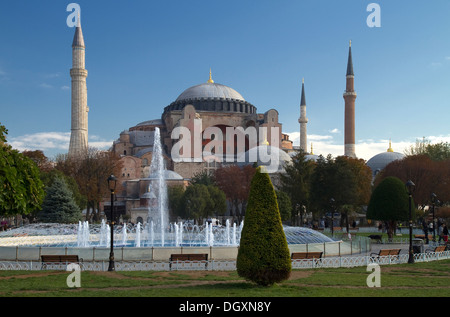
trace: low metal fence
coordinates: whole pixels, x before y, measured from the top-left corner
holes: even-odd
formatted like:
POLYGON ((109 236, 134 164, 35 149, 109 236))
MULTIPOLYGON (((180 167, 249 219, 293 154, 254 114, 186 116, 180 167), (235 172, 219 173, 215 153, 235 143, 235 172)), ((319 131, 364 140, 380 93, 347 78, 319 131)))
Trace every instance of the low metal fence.
MULTIPOLYGON (((186 262, 176 261, 171 263, 170 261, 115 261, 115 271, 158 271, 181 270, 206 270, 229 271, 236 270, 236 260, 209 260, 206 267, 204 262, 186 262)), ((380 265, 387 265, 404 263, 408 262, 409 254, 402 254, 397 256, 353 256, 327 257, 319 259, 308 259, 292 260, 292 269, 299 269, 322 268, 332 268, 349 267, 366 266, 372 263, 376 263, 380 265)), ((0 261, 0 270, 66 270, 68 263, 46 263, 44 267, 40 261, 0 261)), ((414 254, 414 262, 426 262, 446 259, 450 259, 450 251, 434 252, 418 253, 414 254)), ((109 265, 109 261, 96 261, 94 262, 80 262, 79 264, 81 271, 107 271, 109 265)))

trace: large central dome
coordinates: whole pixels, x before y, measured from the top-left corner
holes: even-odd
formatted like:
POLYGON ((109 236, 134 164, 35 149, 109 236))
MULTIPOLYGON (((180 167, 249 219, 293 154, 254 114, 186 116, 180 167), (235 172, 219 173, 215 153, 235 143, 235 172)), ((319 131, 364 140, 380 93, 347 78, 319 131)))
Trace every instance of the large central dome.
POLYGON ((241 94, 232 88, 224 85, 215 83, 209 82, 193 86, 187 89, 182 93, 179 96, 176 100, 177 102, 179 101, 191 99, 210 98, 229 99, 233 99, 243 101, 245 101, 241 94))
POLYGON ((193 86, 183 91, 174 102, 164 108, 163 116, 169 112, 182 110, 187 105, 193 105, 196 111, 207 112, 229 112, 249 114, 256 114, 256 108, 245 100, 242 95, 232 88, 221 84, 216 83, 211 79, 211 70, 208 82, 193 86))

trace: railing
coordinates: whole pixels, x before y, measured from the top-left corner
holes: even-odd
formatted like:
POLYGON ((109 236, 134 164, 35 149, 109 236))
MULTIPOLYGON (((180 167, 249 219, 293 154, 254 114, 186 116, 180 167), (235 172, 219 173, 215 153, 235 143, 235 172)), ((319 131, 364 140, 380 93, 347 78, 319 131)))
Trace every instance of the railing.
MULTIPOLYGON (((325 268, 333 268, 366 266, 372 263, 383 265, 399 264, 408 262, 409 254, 404 254, 397 256, 353 256, 327 257, 319 259, 312 259, 292 260, 292 269, 298 269, 325 268)), ((115 261, 115 271, 170 271, 170 265, 169 261, 115 261)), ((42 270, 42 262, 38 261, 2 261, 0 264, 0 270, 42 270)), ((446 259, 450 259, 450 251, 434 252, 418 253, 414 254, 414 258, 415 262, 426 262, 446 259)), ((227 271, 236 270, 236 260, 209 260, 207 270, 227 271)), ((106 271, 108 268, 108 261, 97 261, 93 262, 83 262, 79 264, 81 269, 85 271, 106 271)), ((197 262, 179 262, 176 266, 172 266, 172 270, 205 270, 205 263, 197 262)), ((68 264, 64 263, 48 263, 45 268, 47 270, 66 270, 68 264)))

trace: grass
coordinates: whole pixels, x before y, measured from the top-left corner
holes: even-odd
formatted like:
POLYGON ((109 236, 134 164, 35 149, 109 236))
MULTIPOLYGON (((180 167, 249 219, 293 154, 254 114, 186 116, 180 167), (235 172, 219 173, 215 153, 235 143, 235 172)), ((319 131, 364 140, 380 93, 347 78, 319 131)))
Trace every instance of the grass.
POLYGON ((69 288, 65 281, 71 272, 59 271, 0 271, 0 297, 164 297, 192 298, 197 297, 235 297, 239 298, 274 297, 431 297, 450 296, 450 260, 433 261, 435 262, 381 266, 381 288, 369 288, 366 283, 369 273, 365 267, 331 269, 311 269, 293 270, 290 279, 269 287, 260 287, 239 277, 235 271, 180 271, 166 272, 144 271, 106 272, 85 271, 81 272, 81 288, 69 288))

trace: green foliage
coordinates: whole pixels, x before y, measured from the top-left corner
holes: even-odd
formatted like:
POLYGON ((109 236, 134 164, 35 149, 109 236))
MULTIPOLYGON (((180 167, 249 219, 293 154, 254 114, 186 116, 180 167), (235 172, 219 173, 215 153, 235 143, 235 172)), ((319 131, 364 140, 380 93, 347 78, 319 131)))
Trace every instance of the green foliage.
POLYGON ((202 172, 195 174, 192 178, 190 182, 192 184, 202 184, 207 186, 211 185, 215 185, 215 177, 207 172, 208 171, 202 171, 202 172))
POLYGON ((258 168, 251 182, 250 191, 244 224, 241 236, 240 245, 237 258, 237 271, 240 276, 256 283, 259 285, 268 286, 286 279, 289 277, 291 269, 291 263, 289 250, 284 232, 278 207, 276 194, 268 174, 263 172, 258 168))
POLYGON ((450 159, 450 143, 446 142, 442 142, 433 144, 428 140, 424 138, 424 139, 420 140, 416 140, 415 145, 410 146, 409 150, 406 150, 405 153, 408 156, 421 155, 425 155, 429 156, 431 160, 436 161, 442 161, 450 159))
POLYGON ((223 215, 226 211, 226 198, 224 193, 217 187, 213 185, 206 185, 198 183, 199 184, 194 184, 187 187, 181 199, 181 206, 185 208, 180 213, 181 216, 188 219, 200 219, 209 217, 215 215, 223 215))
POLYGON ((183 186, 178 185, 176 186, 172 186, 168 187, 168 198, 169 208, 174 216, 176 217, 178 216, 182 217, 183 215, 183 197, 185 190, 183 186))
MULTIPOLYGON (((367 218, 370 219, 386 221, 404 221, 409 220, 409 197, 406 190, 405 185, 398 177, 387 177, 374 189, 367 210, 367 218)), ((414 213, 414 203, 411 201, 413 211, 414 213)))
POLYGON ((282 221, 286 221, 290 219, 291 217, 292 207, 291 200, 288 194, 283 191, 276 191, 277 201, 281 218, 282 221))
POLYGON ((370 169, 362 159, 357 159, 341 156, 334 159, 330 154, 326 159, 321 156, 318 160, 312 177, 311 190, 311 197, 314 204, 317 209, 326 210, 330 210, 330 201, 332 197, 335 202, 335 207, 341 212, 345 213, 349 210, 356 209, 356 207, 365 205, 370 198, 371 182, 372 178, 370 169), (346 206, 346 209, 341 207, 346 206))
POLYGON ((225 193, 216 186, 214 185, 209 185, 207 186, 211 201, 211 205, 209 207, 213 215, 221 215, 225 214, 227 206, 226 201, 226 197, 225 193))
POLYGON ((41 212, 38 215, 39 220, 43 222, 58 223, 71 223, 79 221, 82 215, 80 208, 76 205, 71 192, 63 178, 56 177, 51 186, 46 189, 47 193, 43 203, 41 212))
MULTIPOLYGON (((306 153, 300 150, 292 159, 292 164, 285 165, 285 173, 280 174, 281 187, 282 191, 286 193, 290 199, 291 205, 290 212, 295 213, 297 209, 297 206, 304 206, 308 209, 309 207, 311 178, 315 167, 315 162, 306 159, 306 153)), ((282 219, 287 220, 283 214, 284 210, 280 206, 280 211, 282 214, 282 219)), ((296 214, 291 214, 292 218, 296 217, 296 214)))
POLYGON ((72 193, 74 199, 77 205, 81 210, 85 208, 87 203, 87 198, 80 193, 78 185, 73 177, 69 176, 65 174, 61 171, 56 169, 49 170, 51 171, 41 173, 41 179, 45 187, 50 187, 57 178, 62 178, 65 182, 72 193))
POLYGON ((5 143, 7 131, 3 125, 0 125, 0 213, 5 216, 20 214, 29 214, 35 210, 40 208, 44 195, 44 187, 40 179, 39 173, 39 169, 33 161, 5 143))

